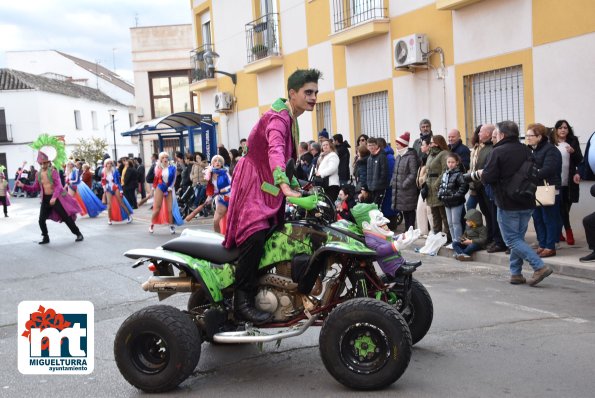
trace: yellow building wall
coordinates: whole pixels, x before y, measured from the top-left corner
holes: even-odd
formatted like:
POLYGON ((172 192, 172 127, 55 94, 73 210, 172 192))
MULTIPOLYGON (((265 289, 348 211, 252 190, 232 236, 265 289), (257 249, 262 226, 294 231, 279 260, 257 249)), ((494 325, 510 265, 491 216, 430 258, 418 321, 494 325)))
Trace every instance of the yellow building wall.
POLYGON ((595 0, 533 0, 533 45, 536 46, 589 33, 595 32, 595 0))
POLYGON ((383 91, 388 91, 388 105, 389 127, 390 131, 389 136, 389 141, 392 142, 396 138, 395 133, 394 95, 393 88, 392 79, 388 79, 380 81, 349 87, 347 90, 347 100, 349 123, 349 140, 344 135, 344 139, 354 143, 356 138, 353 109, 353 97, 383 91))
POLYGON ((332 46, 333 56, 333 66, 334 82, 334 86, 335 90, 345 88, 347 87, 346 63, 345 46, 332 46))
POLYGON ((305 4, 306 8, 306 21, 307 43, 308 47, 327 41, 331 31, 330 2, 325 0, 316 0, 314 1, 310 1, 305 4))
MULTIPOLYGON (((394 40, 401 37, 416 33, 423 33, 427 35, 429 43, 430 50, 440 47, 444 50, 445 60, 446 67, 454 63, 454 41, 453 36, 452 11, 443 11, 437 10, 435 5, 430 5, 405 14, 400 15, 391 19, 390 23, 391 27, 391 47, 394 40)), ((434 54, 431 58, 431 64, 435 67, 439 67, 439 56, 434 54)), ((397 77, 410 73, 393 70, 393 76, 397 77)))
POLYGON ((457 117, 457 122, 459 126, 465 126, 465 106, 464 85, 464 76, 475 74, 518 65, 522 65, 524 89, 524 104, 525 124, 532 123, 535 117, 534 104, 533 65, 532 49, 528 49, 515 52, 458 65, 455 66, 457 117))
MULTIPOLYGON (((288 77, 294 72, 298 69, 306 69, 309 67, 308 56, 308 49, 303 49, 290 54, 284 54, 284 62, 283 66, 284 70, 284 82, 287 82, 288 77)), ((283 95, 287 95, 286 93, 283 95)))

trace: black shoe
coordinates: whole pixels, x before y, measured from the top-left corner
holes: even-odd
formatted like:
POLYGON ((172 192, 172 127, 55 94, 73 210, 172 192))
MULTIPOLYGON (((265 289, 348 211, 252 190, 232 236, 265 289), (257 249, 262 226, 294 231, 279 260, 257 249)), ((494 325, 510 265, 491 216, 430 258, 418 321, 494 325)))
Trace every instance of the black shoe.
POLYGON ((395 273, 395 277, 397 275, 409 275, 413 273, 416 269, 416 268, 414 265, 405 263, 398 268, 395 273))
POLYGON ((247 293, 237 289, 234 294, 234 312, 237 319, 251 322, 256 325, 263 324, 271 320, 274 314, 258 310, 254 305, 252 297, 247 293))
POLYGON ((411 262, 407 261, 406 261, 404 265, 406 266, 410 266, 416 268, 417 268, 422 265, 422 261, 411 262))
POLYGON ((505 254, 509 255, 511 254, 511 250, 510 248, 506 248, 505 250, 505 254))
POLYGON ((8 214, 5 214, 5 217, 8 217, 8 214))
POLYGON ((592 253, 586 256, 579 258, 579 261, 582 262, 595 262, 595 251, 592 252, 592 253))
POLYGON ((76 237, 75 242, 79 242, 84 240, 84 238, 82 234, 80 233, 78 234, 77 235, 77 239, 76 237))
POLYGON ((49 237, 50 236, 43 236, 43 239, 42 240, 37 243, 39 244, 48 244, 50 242, 49 237))
POLYGON ((498 245, 499 244, 493 244, 491 247, 487 248, 487 252, 490 253, 500 252, 504 252, 508 249, 506 247, 498 245))

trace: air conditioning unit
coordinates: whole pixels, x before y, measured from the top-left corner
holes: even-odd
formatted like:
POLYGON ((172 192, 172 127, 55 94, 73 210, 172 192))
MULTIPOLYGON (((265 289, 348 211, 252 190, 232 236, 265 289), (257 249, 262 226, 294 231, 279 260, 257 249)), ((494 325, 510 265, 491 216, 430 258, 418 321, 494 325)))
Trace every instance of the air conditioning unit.
POLYGON ((426 64, 429 50, 429 46, 426 34, 413 34, 408 36, 396 39, 393 42, 394 60, 395 68, 406 67, 416 65, 426 64))
POLYGON ((233 97, 231 93, 227 92, 219 92, 215 94, 215 110, 219 112, 224 112, 231 111, 233 107, 233 97))

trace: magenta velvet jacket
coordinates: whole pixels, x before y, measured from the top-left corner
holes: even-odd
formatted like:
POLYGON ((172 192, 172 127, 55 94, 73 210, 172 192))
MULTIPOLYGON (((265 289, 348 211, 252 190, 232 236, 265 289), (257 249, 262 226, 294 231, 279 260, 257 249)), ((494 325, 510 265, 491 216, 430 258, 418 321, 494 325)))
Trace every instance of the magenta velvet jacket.
POLYGON ((281 191, 275 196, 262 190, 261 186, 264 181, 274 185, 273 171, 278 167, 284 171, 288 160, 297 156, 292 139, 292 119, 287 110, 276 111, 271 109, 262 116, 249 135, 247 143, 248 147, 248 152, 246 156, 242 157, 234 169, 231 196, 227 216, 227 230, 223 244, 227 249, 240 245, 252 234, 283 222, 285 197, 281 191))
MULTIPOLYGON (((58 171, 54 168, 52 168, 53 193, 52 198, 59 200, 67 214, 75 220, 76 220, 76 214, 82 211, 76 200, 69 195, 64 189, 61 182, 58 171)), ((42 191, 43 196, 43 188, 40 183, 40 174, 33 185, 24 185, 23 189, 28 192, 37 192, 42 191)), ((58 213, 52 210, 49 217, 53 221, 58 222, 62 222, 62 220, 58 213)), ((41 169, 38 173, 42 173, 41 169)))

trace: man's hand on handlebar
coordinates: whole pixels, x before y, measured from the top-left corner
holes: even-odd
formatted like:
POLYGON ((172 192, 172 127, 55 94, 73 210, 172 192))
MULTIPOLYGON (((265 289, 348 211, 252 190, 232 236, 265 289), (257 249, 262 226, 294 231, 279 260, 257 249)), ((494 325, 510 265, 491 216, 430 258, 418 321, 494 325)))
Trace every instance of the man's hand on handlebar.
POLYGON ((284 196, 289 197, 300 197, 302 196, 301 193, 296 191, 292 190, 288 184, 282 183, 281 185, 280 183, 280 188, 284 195, 284 196))

